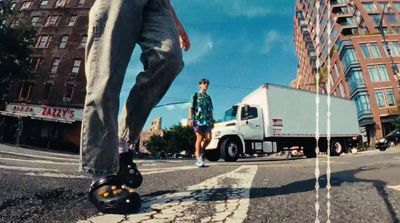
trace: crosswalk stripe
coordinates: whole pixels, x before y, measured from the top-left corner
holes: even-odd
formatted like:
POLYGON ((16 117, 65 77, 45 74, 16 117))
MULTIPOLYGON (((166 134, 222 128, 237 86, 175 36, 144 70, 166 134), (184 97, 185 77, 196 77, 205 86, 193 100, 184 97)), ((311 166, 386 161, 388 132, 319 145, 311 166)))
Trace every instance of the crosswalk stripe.
POLYGON ((39 173, 27 172, 29 173, 25 173, 22 175, 33 176, 47 177, 58 178, 62 178, 79 179, 83 179, 90 178, 89 176, 81 175, 72 175, 61 173, 39 173))
POLYGON ((205 210, 209 210, 209 216, 203 220, 206 222, 220 221, 233 222, 243 222, 247 215, 250 204, 250 190, 252 183, 257 171, 257 166, 242 166, 230 172, 214 177, 196 185, 190 186, 180 192, 173 193, 162 195, 144 202, 140 213, 126 216, 116 215, 104 215, 96 216, 86 220, 77 221, 80 223, 119 222, 169 222, 173 221, 182 222, 192 221, 196 218, 195 213, 189 213, 193 210, 200 210, 203 206, 205 210), (217 200, 213 200, 217 197, 217 200))
POLYGON ((41 158, 50 159, 59 160, 63 160, 68 161, 66 160, 73 161, 79 161, 79 159, 70 158, 66 158, 51 156, 44 156, 36 155, 21 153, 11 152, 1 151, 0 154, 6 154, 20 156, 26 157, 41 158))
POLYGON ((397 185, 393 186, 388 186, 388 188, 389 188, 400 191, 400 185, 397 185))
POLYGON ((10 161, 23 162, 38 163, 47 164, 64 165, 80 165, 77 163, 63 162, 59 162, 44 160, 32 160, 22 159, 10 158, 0 157, 0 160, 10 161))
POLYGON ((0 169, 18 170, 23 171, 49 171, 58 172, 61 170, 56 169, 42 168, 30 167, 14 166, 10 166, 0 165, 0 169))

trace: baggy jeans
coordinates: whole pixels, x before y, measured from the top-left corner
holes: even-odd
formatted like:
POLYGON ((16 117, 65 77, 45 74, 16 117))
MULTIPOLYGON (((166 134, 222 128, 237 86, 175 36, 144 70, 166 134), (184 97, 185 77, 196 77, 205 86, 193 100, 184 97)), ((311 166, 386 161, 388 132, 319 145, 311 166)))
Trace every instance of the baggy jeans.
POLYGON ((86 50, 85 72, 87 81, 85 105, 83 115, 81 134, 81 170, 94 174, 114 174, 119 170, 118 147, 119 141, 125 141, 136 142, 140 133, 151 110, 162 98, 177 75, 183 67, 182 54, 180 47, 178 31, 171 12, 165 0, 96 0, 90 11, 88 33, 88 39, 86 50), (142 48, 141 60, 144 70, 138 74, 135 84, 131 90, 118 122, 119 98, 126 70, 136 43, 142 48))

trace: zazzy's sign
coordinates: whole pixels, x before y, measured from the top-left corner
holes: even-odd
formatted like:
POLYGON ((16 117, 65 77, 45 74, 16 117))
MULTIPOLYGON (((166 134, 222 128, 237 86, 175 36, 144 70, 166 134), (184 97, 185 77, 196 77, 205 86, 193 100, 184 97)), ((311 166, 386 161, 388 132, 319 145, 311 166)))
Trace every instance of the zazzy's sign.
POLYGON ((15 115, 25 116, 29 116, 33 118, 39 118, 48 119, 56 121, 63 121, 67 122, 82 121, 82 109, 68 108, 58 107, 54 107, 42 105, 37 105, 15 104, 8 104, 6 107, 6 112, 11 113, 15 115))

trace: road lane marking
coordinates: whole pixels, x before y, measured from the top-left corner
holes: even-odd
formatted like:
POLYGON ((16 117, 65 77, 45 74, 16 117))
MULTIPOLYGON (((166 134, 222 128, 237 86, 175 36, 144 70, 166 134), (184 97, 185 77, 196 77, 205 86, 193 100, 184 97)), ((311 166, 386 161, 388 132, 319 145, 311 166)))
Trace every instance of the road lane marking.
POLYGON ((400 191, 400 185, 397 185, 393 186, 388 186, 388 188, 389 188, 400 191))
POLYGON ((56 157, 50 156, 44 156, 28 154, 12 152, 8 152, 2 151, 1 150, 0 155, 1 153, 6 154, 20 156, 28 157, 39 158, 50 159, 59 160, 63 160, 68 161, 66 160, 73 161, 79 161, 79 159, 69 158, 56 157))
POLYGON ((24 173, 23 175, 32 176, 47 177, 58 178, 62 178, 79 179, 86 179, 91 178, 90 176, 80 175, 72 175, 61 173, 39 173, 27 172, 29 173, 24 173))
POLYGON ((11 161, 22 162, 26 163, 27 162, 36 163, 47 164, 64 165, 79 165, 78 163, 74 163, 58 162, 54 161, 40 160, 32 160, 22 159, 10 158, 0 157, 0 160, 11 161))
POLYGON ((243 222, 247 215, 250 204, 250 189, 258 168, 255 164, 251 166, 242 166, 230 172, 214 177, 196 185, 186 187, 183 191, 161 195, 143 202, 141 210, 138 214, 128 215, 125 219, 119 215, 105 215, 95 216, 86 220, 78 221, 78 223, 118 222, 140 222, 144 221, 149 222, 190 222, 198 218, 196 211, 200 211, 204 221, 214 222, 214 221, 237 222, 243 222))
POLYGON ((28 167, 14 166, 10 166, 0 165, 0 169, 18 170, 23 171, 43 171, 43 172, 47 171, 60 172, 60 170, 56 169, 42 168, 28 167))

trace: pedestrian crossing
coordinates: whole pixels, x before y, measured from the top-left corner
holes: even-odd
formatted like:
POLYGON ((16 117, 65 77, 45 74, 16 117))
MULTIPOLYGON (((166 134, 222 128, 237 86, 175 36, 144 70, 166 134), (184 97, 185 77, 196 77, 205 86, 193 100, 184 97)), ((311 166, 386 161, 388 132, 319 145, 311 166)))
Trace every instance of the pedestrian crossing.
POLYGON ((201 217, 201 222, 244 222, 250 205, 250 189, 258 168, 255 164, 251 166, 241 166, 230 172, 219 175, 204 181, 198 184, 186 187, 183 191, 161 195, 144 201, 139 213, 125 216, 121 215, 100 215, 84 220, 78 221, 78 223, 117 222, 190 222, 201 217))
POLYGON ((400 185, 396 185, 392 186, 388 186, 388 188, 395 190, 400 191, 400 185))

